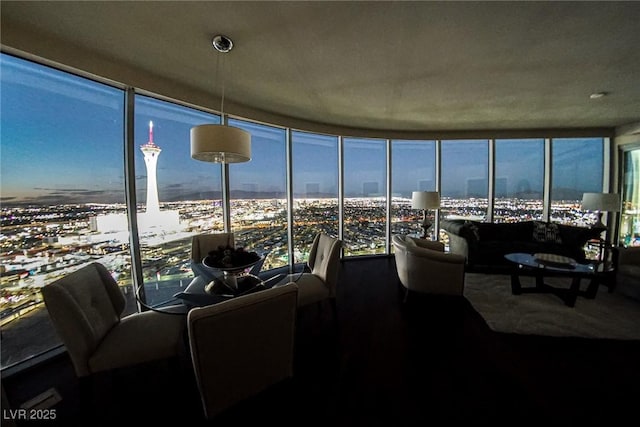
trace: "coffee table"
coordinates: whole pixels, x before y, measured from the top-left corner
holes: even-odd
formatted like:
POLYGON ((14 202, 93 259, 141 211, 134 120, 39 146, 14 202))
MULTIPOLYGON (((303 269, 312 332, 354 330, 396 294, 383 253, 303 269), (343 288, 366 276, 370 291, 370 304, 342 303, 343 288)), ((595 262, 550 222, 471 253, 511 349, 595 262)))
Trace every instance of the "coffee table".
POLYGON ((608 274, 611 270, 604 270, 593 264, 581 264, 569 258, 548 254, 510 253, 504 257, 518 266, 511 272, 511 279, 512 295, 519 295, 525 293, 552 293, 564 301, 567 306, 574 307, 578 296, 582 296, 589 299, 595 298, 602 274, 608 274), (570 288, 555 287, 544 282, 544 278, 551 276, 572 278, 570 288), (535 276, 535 287, 521 287, 520 276, 535 276), (583 278, 590 279, 587 289, 583 291, 579 286, 583 278))

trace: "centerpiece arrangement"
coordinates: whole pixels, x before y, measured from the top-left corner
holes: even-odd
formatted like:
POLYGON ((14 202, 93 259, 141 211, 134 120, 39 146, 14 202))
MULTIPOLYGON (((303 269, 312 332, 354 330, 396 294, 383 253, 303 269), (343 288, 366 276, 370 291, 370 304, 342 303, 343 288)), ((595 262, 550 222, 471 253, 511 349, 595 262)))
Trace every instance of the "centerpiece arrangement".
POLYGON ((242 247, 235 248, 228 246, 220 246, 216 249, 209 252, 202 262, 204 266, 214 269, 219 270, 223 272, 223 282, 234 291, 238 291, 238 278, 243 275, 246 276, 245 271, 257 263, 261 258, 255 251, 247 251, 242 247))
POLYGON ((203 262, 204 264, 210 267, 222 270, 242 270, 251 266, 260 260, 260 256, 255 251, 247 251, 242 247, 234 248, 230 246, 220 246, 215 250, 209 251, 203 262))

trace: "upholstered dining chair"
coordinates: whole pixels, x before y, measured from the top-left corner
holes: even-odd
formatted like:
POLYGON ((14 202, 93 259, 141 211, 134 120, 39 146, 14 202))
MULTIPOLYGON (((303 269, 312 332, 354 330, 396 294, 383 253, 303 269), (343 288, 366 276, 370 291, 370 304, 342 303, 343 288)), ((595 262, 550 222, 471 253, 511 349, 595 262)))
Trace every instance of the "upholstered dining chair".
POLYGON ((294 283, 288 283, 282 286, 271 288, 231 299, 217 304, 190 310, 187 318, 189 342, 195 376, 206 418, 212 418, 243 400, 266 390, 271 386, 293 376, 294 344, 298 286, 294 283))
POLYGON ((157 311, 148 311, 122 316, 126 303, 125 297, 114 279, 102 264, 93 262, 43 287, 42 294, 54 328, 68 351, 77 376, 83 378, 95 373, 157 360, 179 357, 184 346, 184 334, 186 330, 186 315, 174 315, 157 311))
MULTIPOLYGON (((214 280, 214 273, 202 265, 202 262, 209 252, 216 249, 221 246, 226 247, 226 246, 235 247, 234 238, 234 233, 204 233, 192 236, 191 253, 190 259, 191 261, 191 268, 195 275, 202 275, 210 280, 214 280)), ((264 259, 262 257, 262 261, 257 263, 251 268, 250 273, 256 275, 260 272, 264 259)))
POLYGON ((405 290, 404 301, 406 301, 410 292, 414 292, 448 295, 462 296, 464 291, 465 257, 460 255, 444 253, 444 244, 436 242, 404 235, 392 235, 392 241, 399 280, 405 290))
POLYGON ((327 300, 330 302, 335 317, 336 313, 336 293, 340 263, 340 250, 342 246, 341 240, 330 236, 324 233, 318 233, 315 237, 311 247, 308 261, 303 272, 288 275, 285 282, 291 281, 295 281, 299 287, 298 292, 298 307, 302 307, 315 303, 320 303, 327 300))
POLYGON ((204 233, 196 235, 192 236, 191 253, 191 259, 192 263, 201 263, 210 251, 214 250, 221 246, 229 246, 234 247, 234 233, 204 233))

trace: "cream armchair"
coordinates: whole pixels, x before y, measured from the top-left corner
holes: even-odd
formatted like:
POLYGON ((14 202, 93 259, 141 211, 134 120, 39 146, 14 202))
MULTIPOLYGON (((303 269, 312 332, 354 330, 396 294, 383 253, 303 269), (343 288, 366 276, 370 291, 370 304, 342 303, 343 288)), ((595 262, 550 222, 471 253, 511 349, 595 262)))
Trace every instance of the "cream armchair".
POLYGON ((409 292, 414 292, 437 294, 462 296, 464 288, 465 256, 444 253, 444 245, 440 242, 435 242, 402 235, 393 235, 392 240, 398 275, 400 282, 405 289, 404 301, 408 296, 409 292))
POLYGON ((323 233, 319 233, 315 237, 311 247, 308 262, 306 266, 308 272, 289 274, 284 282, 295 281, 298 285, 298 307, 306 306, 314 303, 318 303, 328 300, 331 304, 335 317, 336 313, 336 293, 340 263, 340 250, 342 246, 342 241, 323 233))
POLYGON ((94 373, 128 366, 150 361, 178 357, 184 348, 184 333, 186 329, 186 319, 184 315, 175 315, 153 311, 139 312, 121 318, 126 302, 124 295, 106 268, 101 263, 91 263, 42 288, 42 295, 54 327, 68 352, 78 377, 87 377, 94 373))

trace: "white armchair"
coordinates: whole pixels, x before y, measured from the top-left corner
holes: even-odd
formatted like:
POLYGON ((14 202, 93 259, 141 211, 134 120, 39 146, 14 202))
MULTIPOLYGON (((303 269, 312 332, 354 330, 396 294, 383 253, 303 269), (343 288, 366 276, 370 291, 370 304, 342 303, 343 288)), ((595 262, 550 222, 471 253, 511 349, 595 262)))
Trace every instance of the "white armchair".
POLYGON ((392 241, 399 280, 405 290, 404 300, 406 301, 410 291, 425 293, 462 296, 464 288, 465 256, 444 253, 444 246, 441 242, 437 242, 400 235, 393 235, 392 241))
POLYGON ((340 250, 342 246, 342 241, 336 238, 323 233, 318 233, 313 241, 307 265, 308 271, 292 274, 285 279, 284 283, 292 281, 297 283, 298 287, 298 307, 306 306, 312 304, 328 300, 330 302, 335 317, 336 313, 336 293, 340 264, 340 250))
POLYGON ((136 313, 122 317, 125 308, 126 300, 121 290, 104 265, 94 262, 83 267, 65 276, 42 288, 42 295, 54 327, 66 347, 78 377, 87 377, 95 373, 161 359, 171 359, 179 356, 181 347, 184 346, 185 316, 151 311, 136 313))

